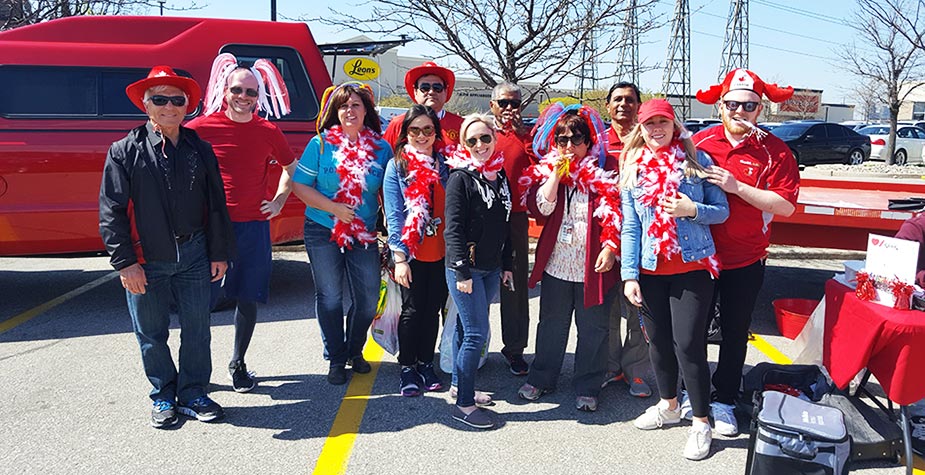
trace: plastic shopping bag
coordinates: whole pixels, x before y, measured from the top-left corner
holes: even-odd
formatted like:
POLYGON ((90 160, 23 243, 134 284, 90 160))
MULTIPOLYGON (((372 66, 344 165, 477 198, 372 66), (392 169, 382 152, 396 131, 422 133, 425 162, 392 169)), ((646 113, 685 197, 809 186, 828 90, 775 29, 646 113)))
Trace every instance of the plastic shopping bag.
POLYGON ((393 355, 397 354, 399 350, 398 331, 398 325, 402 308, 402 303, 399 285, 393 280, 387 271, 383 269, 381 276, 379 301, 376 315, 370 327, 370 333, 375 342, 381 346, 384 350, 393 355))
MULTIPOLYGON (((454 300, 449 295, 445 309, 446 316, 444 322, 439 349, 440 355, 440 368, 444 373, 452 374, 454 369, 456 351, 459 347, 461 343, 462 329, 459 329, 459 336, 457 336, 458 310, 454 300)), ((482 349, 478 366, 480 368, 484 365, 487 360, 489 350, 490 338, 490 331, 487 336, 486 341, 482 349)))

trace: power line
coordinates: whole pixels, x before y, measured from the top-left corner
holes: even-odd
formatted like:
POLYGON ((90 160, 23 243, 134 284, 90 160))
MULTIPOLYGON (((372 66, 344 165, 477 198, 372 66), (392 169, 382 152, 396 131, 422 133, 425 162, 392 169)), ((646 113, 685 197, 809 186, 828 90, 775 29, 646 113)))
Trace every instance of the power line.
POLYGON ((765 0, 751 0, 758 4, 790 13, 811 17, 815 19, 846 27, 852 28, 854 27, 845 21, 845 20, 819 13, 779 4, 765 0))
MULTIPOLYGON (((820 59, 831 61, 837 61, 837 58, 826 57, 798 51, 790 50, 782 48, 750 42, 750 46, 756 46, 768 49, 784 52, 820 59)), ((721 39, 725 38, 722 36, 692 29, 691 31, 698 34, 721 39)))
MULTIPOLYGON (((801 34, 789 31, 779 29, 763 25, 756 24, 752 22, 749 27, 756 27, 780 33, 782 33, 798 37, 817 41, 839 46, 843 45, 840 43, 824 39, 801 34)), ((699 12, 699 14, 725 20, 727 18, 720 15, 706 12, 699 12)))

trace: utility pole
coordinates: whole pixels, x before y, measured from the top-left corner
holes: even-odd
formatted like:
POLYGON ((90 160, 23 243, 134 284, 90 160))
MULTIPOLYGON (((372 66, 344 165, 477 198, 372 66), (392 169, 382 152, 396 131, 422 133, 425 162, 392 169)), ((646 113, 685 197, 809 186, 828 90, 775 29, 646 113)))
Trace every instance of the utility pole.
POLYGON ((160 16, 164 16, 164 8, 165 0, 159 0, 158 2, 160 5, 160 16))
POLYGON ((749 68, 749 39, 748 0, 731 0, 725 33, 723 50, 720 68, 718 75, 718 82, 722 81, 728 72, 737 68, 749 68))
POLYGON ((625 17, 620 42, 624 46, 619 50, 616 70, 617 76, 617 81, 628 81, 638 85, 639 83, 639 42, 637 21, 636 16, 637 0, 629 0, 624 13, 625 17))
MULTIPOLYGON (((588 36, 582 41, 582 64, 580 69, 579 86, 579 101, 584 104, 585 96, 585 81, 587 78, 590 82, 590 90, 597 90, 597 76, 596 41, 596 35, 593 31, 588 33, 588 36)), ((596 0, 589 11, 587 21, 590 23, 594 14, 598 9, 596 0)))
POLYGON ((688 0, 677 0, 672 27, 671 39, 668 50, 666 67, 663 76, 663 90, 668 100, 675 99, 675 111, 682 121, 690 117, 690 20, 690 12, 688 0))
POLYGON ((277 22, 277 4, 276 0, 270 0, 270 5, 271 11, 270 20, 275 22, 276 20, 277 22))

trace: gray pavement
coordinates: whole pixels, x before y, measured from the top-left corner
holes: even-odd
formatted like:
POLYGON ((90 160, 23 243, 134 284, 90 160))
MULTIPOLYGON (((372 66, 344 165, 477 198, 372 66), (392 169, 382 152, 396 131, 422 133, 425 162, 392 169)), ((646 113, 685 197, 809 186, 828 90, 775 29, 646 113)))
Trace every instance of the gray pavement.
MULTIPOLYGON (((0 336, 0 422, 0 473, 58 474, 63 473, 312 473, 346 389, 325 383, 327 365, 321 355, 321 338, 314 317, 310 268, 304 253, 291 247, 276 250, 270 303, 260 308, 260 320, 247 358, 248 367, 258 373, 259 386, 248 395, 231 392, 225 369, 233 338, 232 311, 213 314, 213 398, 228 410, 224 424, 206 424, 186 419, 174 430, 160 431, 148 427, 148 388, 118 279, 111 280, 35 317, 0 336)), ((716 436, 710 458, 694 463, 681 457, 687 426, 647 432, 634 429, 630 421, 656 400, 632 398, 621 384, 605 389, 598 412, 592 414, 576 412, 570 383, 575 334, 574 328, 558 390, 531 404, 517 399, 516 390, 524 380, 510 374, 500 352, 500 324, 494 324, 490 359, 478 376, 477 387, 494 394, 501 427, 488 433, 462 428, 448 417, 452 402, 445 391, 407 399, 397 395, 399 368, 393 356, 384 355, 347 467, 349 474, 404 474, 408 473, 481 474, 535 473, 540 474, 661 474, 744 473, 747 435, 729 439, 716 436)), ((0 322, 110 273, 106 257, 62 258, 0 258, 0 322)), ((795 356, 790 341, 778 336, 770 301, 780 297, 822 297, 824 283, 848 256, 775 247, 753 330, 791 358, 795 356)), ((864 474, 900 474, 903 469, 882 462, 853 467, 864 474)), ((537 288, 530 296, 534 329, 540 295, 537 288)), ((747 365, 769 360, 750 346, 747 365)), ((174 324, 170 344, 177 346, 180 333, 174 324)), ((498 304, 492 306, 492 323, 498 322, 498 304)), ((710 346, 711 361, 715 361, 716 349, 710 346)))

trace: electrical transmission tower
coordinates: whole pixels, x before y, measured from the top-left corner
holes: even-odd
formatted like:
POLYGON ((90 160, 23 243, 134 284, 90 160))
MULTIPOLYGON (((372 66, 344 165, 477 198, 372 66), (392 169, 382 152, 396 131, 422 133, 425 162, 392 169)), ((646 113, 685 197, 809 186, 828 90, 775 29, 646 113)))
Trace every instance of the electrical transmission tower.
POLYGON ((639 58, 639 36, 636 16, 637 0, 629 0, 625 11, 625 15, 621 37, 619 41, 622 46, 619 51, 616 72, 616 77, 617 81, 628 81, 638 85, 639 83, 639 71, 640 67, 639 58))
POLYGON ((598 73, 596 54, 596 35, 589 32, 589 36, 583 41, 581 50, 582 62, 579 79, 580 100, 583 104, 586 90, 596 90, 598 83, 598 73))
POLYGON ((725 33, 723 50, 720 68, 717 81, 721 82, 730 70, 738 68, 748 68, 749 37, 748 0, 731 0, 725 33))
POLYGON ((672 27, 671 39, 668 50, 666 67, 663 74, 663 90, 669 100, 674 98, 676 114, 683 120, 689 118, 691 109, 690 102, 690 13, 688 0, 677 0, 672 27))

